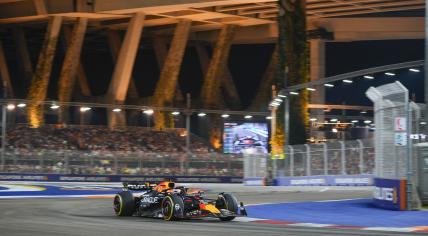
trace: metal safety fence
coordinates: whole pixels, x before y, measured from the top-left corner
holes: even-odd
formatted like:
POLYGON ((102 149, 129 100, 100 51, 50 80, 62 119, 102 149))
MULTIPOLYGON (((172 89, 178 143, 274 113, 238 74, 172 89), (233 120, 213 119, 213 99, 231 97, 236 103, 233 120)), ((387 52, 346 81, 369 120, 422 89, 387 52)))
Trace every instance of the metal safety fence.
POLYGON ((341 141, 315 144, 293 145, 287 146, 287 151, 284 159, 272 159, 268 156, 264 155, 245 155, 245 165, 244 178, 250 178, 270 176, 274 178, 278 177, 295 176, 333 175, 351 175, 374 174, 375 159, 374 144, 371 138, 366 140, 359 140, 341 141))

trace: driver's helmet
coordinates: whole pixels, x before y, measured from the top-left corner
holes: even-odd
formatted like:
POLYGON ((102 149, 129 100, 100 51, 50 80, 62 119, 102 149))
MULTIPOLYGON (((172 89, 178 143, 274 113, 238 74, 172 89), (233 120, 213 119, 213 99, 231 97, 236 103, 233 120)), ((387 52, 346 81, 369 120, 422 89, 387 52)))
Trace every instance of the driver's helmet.
POLYGON ((175 183, 173 182, 168 182, 164 181, 166 182, 162 182, 157 185, 155 185, 157 186, 153 189, 158 192, 162 192, 166 190, 170 190, 174 188, 175 187, 175 183))

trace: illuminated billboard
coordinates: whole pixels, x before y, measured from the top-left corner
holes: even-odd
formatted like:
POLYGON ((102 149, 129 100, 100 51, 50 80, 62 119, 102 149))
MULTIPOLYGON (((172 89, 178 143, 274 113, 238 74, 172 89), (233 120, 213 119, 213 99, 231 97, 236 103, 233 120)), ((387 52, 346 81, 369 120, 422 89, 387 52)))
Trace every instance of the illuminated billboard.
POLYGON ((266 123, 224 123, 223 143, 224 153, 268 153, 268 129, 266 123))

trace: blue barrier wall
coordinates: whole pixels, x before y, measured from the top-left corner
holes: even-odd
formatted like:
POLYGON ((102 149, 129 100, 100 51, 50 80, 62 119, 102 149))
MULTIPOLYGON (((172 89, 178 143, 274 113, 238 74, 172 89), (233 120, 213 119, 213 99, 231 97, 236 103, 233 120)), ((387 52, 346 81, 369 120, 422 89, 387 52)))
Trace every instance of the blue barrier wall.
POLYGON ((375 186, 373 202, 377 207, 386 209, 395 210, 406 210, 406 180, 390 179, 375 178, 374 180, 375 186))
POLYGON ((124 175, 73 175, 51 174, 29 174, 7 173, 0 173, 0 181, 42 181, 65 182, 156 182, 165 180, 167 178, 172 180, 176 182, 191 183, 242 183, 243 179, 239 177, 223 176, 156 176, 124 175))
MULTIPOLYGON (((281 177, 274 179, 273 184, 276 186, 372 186, 374 175, 330 175, 328 176, 311 176, 289 177, 281 177)), ((251 186, 259 185, 263 185, 263 178, 244 178, 244 184, 251 186)))

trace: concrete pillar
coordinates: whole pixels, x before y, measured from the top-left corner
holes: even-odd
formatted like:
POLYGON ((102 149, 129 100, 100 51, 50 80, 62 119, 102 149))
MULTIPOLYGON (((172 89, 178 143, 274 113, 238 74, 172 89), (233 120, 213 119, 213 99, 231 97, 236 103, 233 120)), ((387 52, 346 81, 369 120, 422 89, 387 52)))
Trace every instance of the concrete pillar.
POLYGON ((0 43, 0 76, 2 80, 2 84, 1 87, 5 87, 6 91, 7 91, 8 97, 13 97, 13 90, 12 86, 9 72, 5 55, 4 51, 1 40, 0 43))
MULTIPOLYGON (((91 96, 91 92, 87 78, 83 65, 80 59, 79 60, 77 68, 77 73, 78 85, 80 90, 80 94, 84 96, 90 97, 91 96)), ((64 46, 64 50, 67 51, 68 45, 70 44, 70 40, 72 37, 72 30, 69 26, 65 26, 63 32, 65 41, 63 45, 64 46)))
MULTIPOLYGON (((311 82, 325 77, 325 40, 315 39, 310 41, 310 76, 311 82)), ((310 92, 310 103, 315 104, 325 104, 325 88, 322 84, 318 86, 315 86, 316 91, 310 92)), ((310 115, 317 117, 319 121, 324 121, 324 114, 323 110, 311 110, 310 115)))
MULTIPOLYGON (((154 37, 153 46, 157 62, 158 65, 160 70, 162 70, 168 53, 168 43, 165 37, 160 36, 156 36, 154 37)), ((181 103, 184 102, 184 98, 180 87, 178 81, 177 83, 175 95, 175 99, 174 99, 177 103, 181 103)))
MULTIPOLYGON (((221 81, 224 76, 228 61, 231 46, 237 26, 233 25, 225 25, 221 30, 218 36, 207 71, 203 83, 200 98, 204 108, 209 109, 222 109, 224 105, 220 103, 222 100, 220 85, 221 87, 221 81)), ((223 122, 222 118, 217 115, 207 117, 209 118, 209 137, 212 146, 217 149, 221 147, 222 139, 222 130, 223 122)))
MULTIPOLYGON (((83 43, 88 21, 88 18, 78 18, 74 25, 73 31, 69 40, 68 46, 63 63, 60 75, 58 87, 58 96, 59 102, 70 102, 73 91, 74 86, 80 60, 81 50, 83 43)), ((68 107, 61 106, 59 116, 59 122, 63 123, 68 121, 68 107)))
MULTIPOLYGON (((111 82, 107 94, 107 100, 112 103, 118 103, 120 104, 124 102, 126 97, 131 79, 132 72, 139 46, 144 24, 145 13, 141 12, 136 12, 129 23, 127 31, 119 53, 111 82)), ((124 111, 119 113, 115 113, 110 110, 107 111, 108 117, 108 124, 110 128, 117 126, 124 126, 126 122, 124 111)))
POLYGON ((46 7, 45 0, 33 0, 34 5, 37 15, 43 15, 48 14, 47 8, 46 7))
MULTIPOLYGON (((107 33, 108 42, 112 57, 114 63, 116 63, 120 50, 122 44, 122 40, 119 31, 113 30, 109 30, 107 33)), ((138 98, 139 96, 135 82, 132 77, 132 73, 131 76, 129 83, 129 86, 127 94, 127 97, 132 98, 138 98)))
MULTIPOLYGON (((186 19, 181 19, 178 23, 175 30, 168 53, 166 57, 161 71, 160 78, 156 86, 154 95, 153 104, 158 107, 171 106, 174 98, 178 82, 178 79, 184 55, 192 22, 186 19)), ((165 114, 159 112, 154 113, 155 123, 155 127, 158 129, 165 128, 168 120, 165 114)))
MULTIPOLYGON (((241 102, 232 76, 226 62, 226 65, 224 69, 224 77, 223 75, 221 79, 220 77, 221 82, 220 86, 223 91, 225 91, 227 97, 224 99, 223 97, 219 98, 223 100, 219 101, 220 104, 224 104, 226 103, 232 107, 230 108, 239 109, 241 102)), ((197 44, 195 45, 199 60, 200 61, 203 73, 206 74, 207 71, 209 66, 210 60, 208 53, 205 46, 201 44, 197 44)))
POLYGON ((51 16, 48 25, 42 49, 41 49, 37 64, 36 69, 33 76, 28 96, 28 100, 30 100, 27 111, 28 119, 32 127, 39 127, 43 122, 43 106, 39 103, 45 100, 46 98, 50 75, 57 43, 59 35, 62 22, 62 16, 51 16))
POLYGON ((17 26, 19 27, 14 27, 12 31, 14 40, 17 46, 17 61, 18 61, 20 65, 20 69, 22 69, 24 78, 22 79, 25 83, 25 87, 29 85, 31 78, 33 74, 33 68, 28 49, 24 31, 21 27, 17 26))
POLYGON ((236 25, 225 25, 221 30, 217 39, 210 62, 205 77, 200 97, 204 108, 216 109, 220 108, 219 102, 220 100, 220 91, 221 79, 224 75, 225 69, 227 65, 229 54, 230 49, 234 36, 236 29, 236 25))

